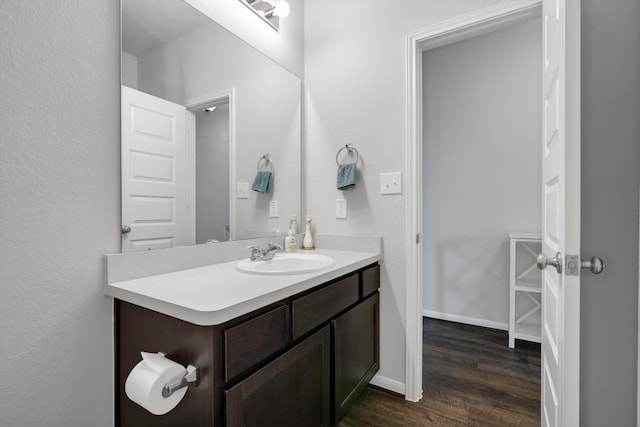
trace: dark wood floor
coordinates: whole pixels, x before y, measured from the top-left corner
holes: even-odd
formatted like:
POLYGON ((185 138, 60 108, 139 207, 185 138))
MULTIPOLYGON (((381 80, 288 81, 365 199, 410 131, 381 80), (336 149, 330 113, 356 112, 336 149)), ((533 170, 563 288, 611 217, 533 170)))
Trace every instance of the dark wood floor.
POLYGON ((424 318, 423 369, 423 399, 417 403, 408 402, 401 396, 370 386, 365 391, 338 426, 345 427, 378 426, 382 427, 433 426, 540 426, 540 344, 517 341, 516 349, 508 349, 508 332, 455 323, 424 318))

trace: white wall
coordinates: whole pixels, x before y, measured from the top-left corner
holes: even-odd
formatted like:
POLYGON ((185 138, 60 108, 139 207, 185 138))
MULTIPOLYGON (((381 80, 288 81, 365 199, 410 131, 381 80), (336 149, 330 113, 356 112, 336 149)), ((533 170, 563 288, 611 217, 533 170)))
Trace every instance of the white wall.
POLYGON ((274 181, 273 192, 262 194, 251 191, 248 199, 236 199, 235 221, 237 234, 232 238, 240 239, 258 235, 263 236, 275 229, 286 230, 291 215, 300 215, 301 100, 301 83, 299 79, 218 25, 203 25, 181 36, 138 57, 138 85, 140 90, 182 105, 187 105, 206 96, 218 94, 223 90, 234 88, 235 145, 236 159, 234 176, 237 182, 248 182, 250 187, 256 174, 258 160, 266 153, 270 154, 274 164, 274 181), (269 218, 269 202, 276 199, 279 204, 279 218, 269 218))
POLYGON ((265 54, 299 77, 304 77, 304 0, 288 0, 290 7, 290 16, 280 20, 280 26, 279 31, 275 31, 271 26, 264 22, 243 4, 237 1, 184 0, 208 16, 209 16, 221 25, 265 54))
POLYGON ((119 251, 120 198, 119 99, 120 84, 119 5, 116 1, 87 0, 5 0, 0 3, 0 42, 3 58, 0 64, 0 245, 0 426, 80 426, 107 427, 113 425, 113 360, 112 301, 104 295, 104 253, 119 251))
POLYGON ((498 1, 461 0, 456 2, 429 0, 396 0, 390 8, 390 2, 381 0, 306 0, 305 5, 305 78, 306 200, 307 212, 313 216, 317 232, 352 234, 378 234, 383 236, 384 257, 381 276, 381 366, 379 377, 389 380, 400 389, 405 384, 405 227, 404 194, 381 196, 379 192, 379 173, 404 171, 405 153, 405 38, 407 33, 493 4, 498 1), (347 142, 353 142, 363 161, 357 186, 353 191, 341 192, 336 189, 336 169, 335 156, 338 149, 347 142), (342 197, 348 200, 348 220, 335 219, 335 199, 342 197))
POLYGON ((534 19, 488 34, 423 52, 423 235, 423 306, 427 315, 443 318, 456 318, 470 323, 504 328, 508 326, 509 302, 509 232, 541 232, 541 158, 540 151, 541 129, 541 19, 534 19))

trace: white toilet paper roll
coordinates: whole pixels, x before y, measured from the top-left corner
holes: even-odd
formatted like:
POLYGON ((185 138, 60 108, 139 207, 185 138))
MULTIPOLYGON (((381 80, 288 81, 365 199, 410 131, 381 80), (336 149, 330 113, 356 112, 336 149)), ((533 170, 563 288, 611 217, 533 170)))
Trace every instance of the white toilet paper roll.
POLYGON ((125 385, 125 394, 132 400, 155 415, 163 415, 167 413, 177 406, 187 392, 187 387, 177 390, 170 396, 166 398, 162 396, 162 392, 164 385, 182 377, 186 373, 186 369, 182 365, 165 358, 161 353, 149 353, 141 352, 143 360, 134 367, 127 378, 125 385))

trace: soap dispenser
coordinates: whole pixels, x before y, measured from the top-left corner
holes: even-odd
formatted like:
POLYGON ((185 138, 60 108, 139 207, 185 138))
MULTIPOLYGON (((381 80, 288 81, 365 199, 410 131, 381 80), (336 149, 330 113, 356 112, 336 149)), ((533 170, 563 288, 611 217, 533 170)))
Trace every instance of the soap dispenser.
POLYGON ((285 239, 285 251, 288 252, 294 252, 297 248, 297 244, 295 235, 293 233, 292 229, 290 228, 287 236, 285 239))
POLYGON ((311 223, 312 219, 310 215, 306 215, 306 228, 303 240, 303 249, 307 250, 311 250, 314 249, 314 242, 311 230, 311 223))

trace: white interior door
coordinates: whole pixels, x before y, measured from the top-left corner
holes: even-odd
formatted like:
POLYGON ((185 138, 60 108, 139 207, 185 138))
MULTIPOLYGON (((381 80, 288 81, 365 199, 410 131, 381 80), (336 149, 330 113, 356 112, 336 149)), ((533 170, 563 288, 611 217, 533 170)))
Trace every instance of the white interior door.
POLYGON ((543 0, 543 53, 543 115, 544 121, 543 144, 543 197, 542 252, 548 258, 555 258, 557 253, 561 272, 549 265, 543 272, 542 346, 542 421, 542 426, 579 426, 579 345, 580 323, 580 273, 567 271, 567 254, 580 255, 580 0, 543 0))
POLYGON ((123 228, 122 241, 122 252, 128 252, 172 247, 186 244, 188 239, 187 214, 187 176, 186 172, 187 148, 186 107, 122 86, 122 224, 123 228), (131 231, 125 232, 127 226, 131 231))

